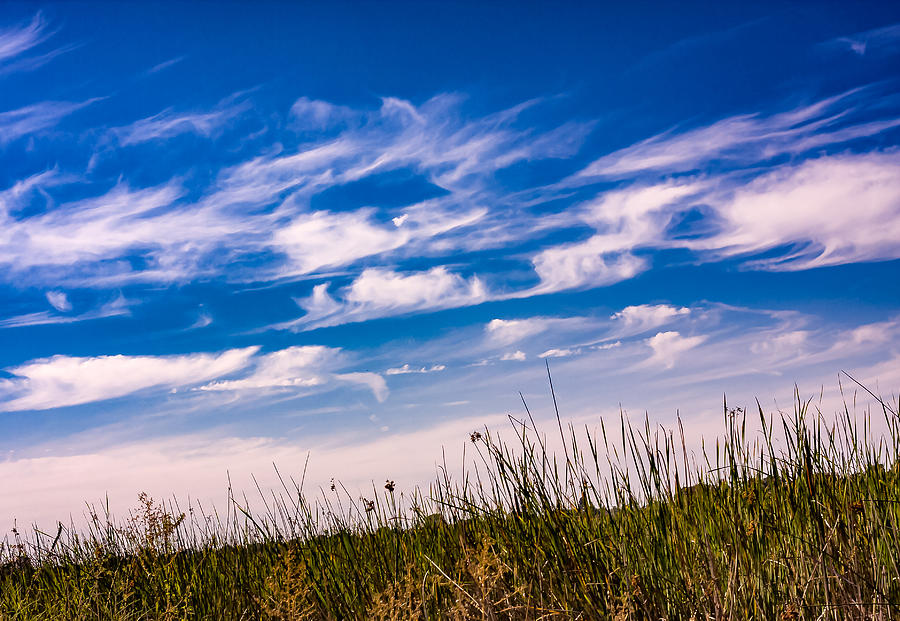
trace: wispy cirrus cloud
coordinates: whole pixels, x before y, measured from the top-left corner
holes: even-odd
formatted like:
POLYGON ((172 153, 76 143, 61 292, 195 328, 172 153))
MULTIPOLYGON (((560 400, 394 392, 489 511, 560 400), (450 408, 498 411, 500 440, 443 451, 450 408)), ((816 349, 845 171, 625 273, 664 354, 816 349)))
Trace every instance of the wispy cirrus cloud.
MULTIPOLYGON (((201 222, 202 217, 174 214, 146 218, 147 214, 170 206, 184 192, 176 183, 158 187, 135 190, 121 183, 103 195, 67 204, 68 209, 58 209, 23 219, 5 216, 1 236, 0 263, 5 264, 10 273, 48 269, 59 277, 59 272, 69 267, 87 268, 89 263, 108 262, 105 272, 128 268, 115 265, 115 261, 137 248, 165 250, 166 245, 203 239, 203 235, 194 236, 191 231, 207 230, 216 223, 201 222)), ((162 267, 175 253, 159 252, 157 264, 162 267)))
MULTIPOLYGON (((73 46, 63 47, 39 54, 30 54, 55 33, 50 31, 42 13, 38 11, 29 23, 0 30, 0 76, 10 73, 33 70, 45 64, 61 53, 71 50, 73 46)), ((75 112, 100 100, 102 98, 93 98, 80 102, 52 101, 36 102, 10 110, 0 111, 0 148, 19 139, 54 127, 64 118, 75 112)))
POLYGON ((46 22, 41 13, 37 13, 29 24, 0 30, 0 63, 16 57, 30 50, 44 41, 49 35, 46 28, 46 22))
POLYGON ((163 71, 180 63, 185 60, 186 56, 179 56, 159 63, 153 66, 144 73, 144 75, 150 75, 162 72, 163 71))
POLYGON ((758 170, 752 179, 733 174, 696 176, 687 181, 669 181, 648 185, 638 184, 603 194, 579 219, 597 228, 597 233, 584 242, 560 245, 541 251, 532 260, 542 282, 534 292, 607 284, 630 278, 648 267, 646 260, 631 250, 690 249, 702 263, 739 257, 747 268, 775 271, 799 270, 864 261, 890 260, 900 257, 900 246, 895 242, 900 212, 900 177, 896 150, 874 151, 864 153, 840 152, 758 170), (678 230, 678 223, 690 213, 703 213, 703 220, 692 229, 678 230), (763 252, 773 253, 763 260, 754 256, 763 252))
POLYGON ((860 115, 866 108, 868 89, 856 89, 788 111, 769 115, 749 114, 729 117, 705 126, 684 130, 673 129, 599 158, 570 178, 568 183, 577 184, 593 178, 624 178, 650 172, 665 173, 692 171, 714 162, 736 166, 743 166, 771 159, 783 154, 798 154, 813 148, 844 143, 877 134, 900 125, 900 117, 888 114, 886 118, 871 120, 860 115))
POLYGON ((170 108, 149 117, 143 118, 125 126, 113 128, 109 130, 121 146, 130 146, 146 142, 168 140, 180 135, 189 133, 208 138, 215 136, 237 117, 250 108, 249 102, 240 100, 238 96, 232 96, 219 103, 213 110, 206 112, 182 113, 170 108))
MULTIPOLYGON (((42 325, 64 324, 122 316, 131 315, 131 308, 136 302, 119 294, 95 308, 76 314, 71 313, 72 308, 68 298, 56 298, 56 304, 51 303, 57 312, 47 311, 41 311, 8 317, 0 319, 0 329, 42 325)), ((47 292, 49 297, 54 292, 47 292)))
POLYGON ((315 130, 322 131, 330 129, 337 125, 353 120, 360 120, 360 113, 346 106, 337 105, 326 101, 311 99, 307 97, 301 97, 295 101, 290 110, 294 127, 303 130, 315 130))
POLYGON ((836 38, 821 44, 825 47, 845 50, 861 56, 886 56, 900 52, 900 24, 891 25, 836 38))
POLYGON ((98 97, 81 102, 47 101, 28 105, 17 109, 0 112, 0 147, 26 136, 30 136, 55 127, 63 118, 100 100, 98 97))
MULTIPOLYGON (((290 150, 277 143, 248 158, 220 169, 205 187, 187 190, 179 176, 154 187, 133 187, 123 179, 102 194, 73 201, 47 201, 47 209, 27 217, 5 217, 0 262, 9 274, 50 288, 65 277, 85 286, 116 287, 128 282, 184 282, 208 276, 243 282, 304 278, 344 270, 353 280, 342 288, 322 284, 299 304, 306 314, 288 326, 299 329, 602 286, 633 278, 653 267, 653 253, 672 248, 688 249, 699 262, 738 258, 750 269, 786 270, 897 257, 893 228, 880 223, 898 221, 896 155, 891 151, 835 151, 836 147, 890 130, 900 122, 889 106, 876 110, 877 89, 868 87, 780 113, 740 115, 684 131, 673 130, 600 158, 560 183, 506 193, 492 175, 514 164, 574 155, 592 123, 570 123, 546 130, 520 127, 523 112, 543 104, 536 100, 473 120, 461 114, 462 97, 442 94, 419 105, 386 97, 377 109, 356 109, 306 98, 296 100, 291 115, 305 140, 290 150), (446 194, 402 206, 356 205, 313 209, 314 196, 399 169, 415 175, 446 194), (510 274, 501 268, 481 273, 478 252, 504 252, 520 279, 530 268, 534 284, 488 288, 485 283, 504 283, 510 274), (407 259, 456 257, 469 253, 459 269, 408 266, 407 259), (558 213, 541 213, 539 203, 567 196, 576 189, 587 198, 558 213), (543 242, 544 236, 580 227, 594 231, 579 241, 543 242), (841 208, 852 196, 865 202, 847 237, 849 210, 841 208), (397 300, 377 296, 376 286, 399 293, 397 300), (614 186, 593 190, 591 183, 614 178, 614 186), (810 149, 823 147, 830 151, 810 158, 810 149), (754 254, 780 252, 760 262, 754 254), (530 243, 528 252, 505 250, 530 243), (787 154, 797 158, 786 162, 775 157, 787 154)), ((123 143, 151 142, 160 147, 182 132, 215 135, 241 106, 231 97, 216 110, 181 115, 170 110, 117 130, 123 143)), ((52 179, 39 179, 4 202, 10 215, 40 194, 53 197, 52 179)))
POLYGON ((0 76, 18 72, 31 71, 43 66, 59 55, 75 49, 77 45, 68 45, 55 48, 44 52, 36 53, 36 49, 53 36, 56 32, 50 29, 48 23, 43 14, 39 11, 34 16, 29 23, 0 29, 0 76))
MULTIPOLYGON (((573 124, 540 132, 530 129, 514 129, 513 124, 524 108, 519 106, 480 118, 467 119, 460 114, 462 96, 445 94, 436 96, 418 106, 396 98, 384 98, 379 109, 353 111, 359 122, 333 135, 327 134, 293 152, 272 151, 223 171, 218 181, 219 200, 228 200, 229 194, 262 202, 290 188, 297 201, 328 187, 395 170, 409 169, 423 175, 432 183, 460 197, 470 198, 486 187, 492 174, 517 162, 570 156, 576 152, 592 127, 591 123, 573 124)), ((343 107, 300 99, 293 116, 316 119, 344 116, 343 107)))
MULTIPOLYGON (((521 108, 467 121, 459 113, 460 97, 441 95, 417 107, 398 99, 385 98, 380 109, 355 111, 360 123, 345 126, 336 136, 319 137, 288 153, 278 145, 259 155, 220 170, 208 187, 193 191, 189 202, 177 176, 156 187, 133 188, 123 179, 104 194, 52 205, 40 215, 8 221, 9 228, 19 232, 16 252, 0 258, 16 272, 26 268, 36 281, 63 277, 66 264, 72 265, 81 281, 114 286, 129 281, 164 282, 220 272, 236 255, 264 256, 251 273, 233 274, 235 279, 266 280, 309 274, 324 267, 341 268, 370 256, 397 253, 450 254, 466 243, 468 232, 491 212, 480 201, 492 172, 520 161, 571 155, 589 128, 568 124, 560 135, 511 128, 521 108), (446 197, 404 206, 401 213, 370 207, 337 212, 310 209, 310 197, 327 189, 397 169, 408 169, 450 192, 446 197), (130 260, 137 253, 144 261, 130 260)), ((231 97, 213 111, 182 114, 171 110, 110 130, 121 146, 149 142, 163 143, 185 132, 212 136, 245 108, 231 97)), ((69 110, 42 104, 6 114, 7 140, 48 125, 69 110)), ((295 116, 343 114, 319 103, 300 99, 294 109, 295 116)))

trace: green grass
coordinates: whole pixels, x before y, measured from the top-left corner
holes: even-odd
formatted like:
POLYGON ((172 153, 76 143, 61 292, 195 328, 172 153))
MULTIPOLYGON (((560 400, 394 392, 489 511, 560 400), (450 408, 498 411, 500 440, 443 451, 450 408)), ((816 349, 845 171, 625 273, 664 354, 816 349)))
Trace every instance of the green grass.
POLYGON ((196 505, 181 510, 175 501, 159 504, 144 495, 130 519, 116 524, 100 511, 83 532, 60 526, 59 532, 8 535, 0 550, 0 619, 883 619, 900 618, 900 404, 880 401, 875 434, 871 412, 857 418, 848 410, 828 418, 798 398, 792 413, 775 417, 724 406, 724 433, 691 457, 681 430, 630 424, 623 415, 611 430, 606 422, 596 433, 558 425, 557 451, 550 450, 527 411, 503 440, 491 430, 476 431, 466 442, 476 463, 458 479, 441 470, 429 489, 402 494, 390 482, 367 498, 356 498, 338 484, 311 499, 292 478, 283 479, 280 494, 259 496, 266 510, 251 514, 245 498, 233 499, 223 515, 196 505))

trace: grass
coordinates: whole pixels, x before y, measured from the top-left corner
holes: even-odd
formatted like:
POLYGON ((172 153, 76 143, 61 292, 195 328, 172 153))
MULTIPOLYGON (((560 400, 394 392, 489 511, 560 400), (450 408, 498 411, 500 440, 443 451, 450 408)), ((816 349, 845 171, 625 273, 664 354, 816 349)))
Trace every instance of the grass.
POLYGON ((900 404, 879 402, 879 433, 873 432, 871 412, 857 418, 847 409, 829 419, 798 397, 793 412, 775 417, 724 406, 724 434, 691 457, 682 430, 631 424, 623 415, 612 431, 604 423, 596 433, 563 426, 557 413, 559 449, 551 449, 527 410, 523 422, 511 418, 513 440, 505 440, 486 428, 470 435, 475 465, 456 479, 443 467, 429 489, 400 494, 391 480, 369 498, 356 498, 337 483, 310 499, 290 476, 279 494, 259 494, 265 510, 251 513, 246 498, 233 499, 223 515, 194 504, 183 511, 175 500, 159 504, 144 494, 130 518, 118 524, 101 510, 82 533, 60 525, 56 533, 12 533, 0 546, 0 619, 540 619, 900 619, 900 404), (762 431, 747 433, 748 422, 762 431))

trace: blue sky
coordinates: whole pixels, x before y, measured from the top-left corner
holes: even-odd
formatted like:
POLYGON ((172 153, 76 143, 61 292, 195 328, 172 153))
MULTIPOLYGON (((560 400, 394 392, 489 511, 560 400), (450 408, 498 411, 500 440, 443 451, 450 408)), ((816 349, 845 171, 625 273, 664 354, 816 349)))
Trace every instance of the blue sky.
POLYGON ((285 471, 300 468, 310 452, 312 479, 423 481, 444 447, 457 447, 469 431, 519 411, 519 390, 543 417, 551 414, 544 362, 549 360, 565 417, 591 425, 622 408, 668 425, 680 410, 693 437, 716 433, 723 392, 739 404, 757 397, 770 411, 789 405, 794 383, 832 407, 842 369, 888 395, 900 385, 900 80, 900 9, 887 3, 655 4, 627 7, 486 3, 197 4, 5 3, 0 18, 0 473, 0 526, 60 519, 107 494, 116 509, 130 505, 139 491, 220 498, 228 469, 238 483, 278 462, 285 471))

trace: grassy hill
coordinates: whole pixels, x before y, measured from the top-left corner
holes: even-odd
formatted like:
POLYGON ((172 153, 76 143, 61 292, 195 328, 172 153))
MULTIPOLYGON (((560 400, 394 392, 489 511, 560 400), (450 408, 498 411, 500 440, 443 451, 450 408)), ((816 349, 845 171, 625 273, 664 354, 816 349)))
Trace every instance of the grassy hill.
POLYGON ((293 479, 283 480, 283 493, 263 498, 267 511, 255 515, 236 499, 223 515, 141 496, 139 508, 123 523, 96 514, 84 533, 60 526, 56 533, 10 534, 0 548, 0 619, 769 619, 900 619, 900 421, 897 404, 882 402, 877 436, 868 414, 857 419, 847 411, 828 419, 798 400, 794 412, 776 419, 724 406, 724 435, 707 442, 701 455, 690 456, 681 431, 630 425, 623 417, 612 431, 604 425, 596 434, 559 426, 558 450, 551 450, 531 419, 512 422, 515 440, 505 442, 488 430, 474 431, 469 439, 478 465, 458 479, 441 470, 429 489, 402 494, 390 480, 370 498, 356 498, 338 484, 311 499, 293 479), (748 422, 763 431, 748 435, 748 422))

